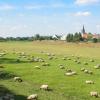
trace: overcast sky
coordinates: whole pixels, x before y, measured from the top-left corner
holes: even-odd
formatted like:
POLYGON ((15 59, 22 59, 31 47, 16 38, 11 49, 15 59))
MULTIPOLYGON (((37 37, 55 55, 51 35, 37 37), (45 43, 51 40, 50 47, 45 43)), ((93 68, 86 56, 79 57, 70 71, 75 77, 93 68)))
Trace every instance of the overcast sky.
POLYGON ((15 37, 20 36, 33 36, 33 35, 38 33, 42 35, 64 34, 81 31, 83 25, 83 23, 87 32, 98 33, 100 33, 100 0, 0 0, 0 36, 5 37, 11 36, 15 37))

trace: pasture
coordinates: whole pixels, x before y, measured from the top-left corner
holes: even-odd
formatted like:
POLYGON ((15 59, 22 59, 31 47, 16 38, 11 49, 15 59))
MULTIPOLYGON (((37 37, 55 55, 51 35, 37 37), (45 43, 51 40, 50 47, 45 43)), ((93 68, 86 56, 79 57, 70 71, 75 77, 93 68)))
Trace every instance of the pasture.
POLYGON ((90 94, 91 91, 96 91, 100 93, 100 69, 98 68, 94 68, 94 66, 99 65, 100 65, 100 44, 86 43, 69 43, 58 41, 36 41, 32 42, 1 42, 0 45, 0 96, 5 94, 6 93, 10 93, 14 95, 15 100, 26 100, 29 95, 33 94, 37 94, 38 96, 38 100, 99 100, 100 98, 91 97, 90 94), (48 91, 41 90, 40 87, 43 84, 48 84, 50 90, 48 91), (76 71, 76 75, 68 76, 64 74, 69 70, 76 71), (24 81, 20 82, 14 81, 14 76, 22 77, 20 78, 24 81), (88 80, 93 80, 95 84, 86 84, 85 81, 88 80), (80 70, 83 68, 92 72, 92 74, 85 73, 85 72, 80 70))

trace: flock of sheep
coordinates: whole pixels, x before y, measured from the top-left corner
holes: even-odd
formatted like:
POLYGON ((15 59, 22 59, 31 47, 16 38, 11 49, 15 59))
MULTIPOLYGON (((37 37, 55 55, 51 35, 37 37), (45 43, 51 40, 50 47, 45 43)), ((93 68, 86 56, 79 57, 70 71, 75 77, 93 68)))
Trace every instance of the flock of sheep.
MULTIPOLYGON (((18 59, 15 61, 19 62, 20 60, 20 58, 27 58, 27 60, 29 60, 31 62, 42 62, 42 64, 40 65, 45 66, 49 66, 51 65, 47 62, 46 62, 44 58, 31 56, 30 58, 30 56, 25 54, 25 52, 20 52, 22 53, 18 53, 18 59)), ((67 69, 64 75, 69 76, 67 77, 71 76, 71 77, 75 75, 77 75, 79 74, 75 71, 71 69, 67 69)), ((6 95, 0 98, 0 100, 14 100, 14 96, 10 95, 11 94, 6 94, 6 95)), ((81 68, 80 71, 86 74, 88 74, 92 75, 94 73, 92 71, 85 68, 81 68)), ((27 98, 27 100, 37 100, 38 98, 38 94, 31 94, 33 95, 29 95, 27 98)), ((46 53, 47 56, 48 56, 48 60, 56 59, 58 58, 54 55, 56 54, 46 53)), ((42 84, 40 87, 40 89, 47 91, 49 90, 49 88, 48 84, 42 84)), ((100 97, 99 93, 96 91, 90 91, 90 96, 96 97, 100 97)), ((16 76, 15 78, 14 76, 14 81, 17 82, 21 82, 24 80, 20 77, 16 76)), ((86 80, 85 83, 88 84, 94 84, 96 83, 92 80, 86 80)), ((79 62, 80 57, 77 57, 77 59, 74 59, 74 62, 78 63, 76 64, 81 64, 80 60, 79 62)), ((64 65, 62 64, 60 64, 58 65, 60 69, 65 69, 64 65)), ((65 57, 62 58, 62 60, 72 60, 72 59, 65 56, 65 57)), ((2 57, 7 54, 5 52, 1 52, 0 55, 0 57, 2 57)), ((93 67, 96 69, 100 69, 100 64, 97 65, 93 67)), ((35 69, 41 69, 41 67, 39 66, 34 66, 35 69)), ((84 65, 88 65, 88 62, 84 62, 84 65)), ((94 62, 93 58, 92 60, 91 58, 90 62, 94 62)), ((4 66, 0 65, 0 69, 1 68, 4 66)), ((46 54, 44 52, 40 52, 42 53, 46 54)), ((15 53, 16 52, 12 53, 15 54, 15 53)))

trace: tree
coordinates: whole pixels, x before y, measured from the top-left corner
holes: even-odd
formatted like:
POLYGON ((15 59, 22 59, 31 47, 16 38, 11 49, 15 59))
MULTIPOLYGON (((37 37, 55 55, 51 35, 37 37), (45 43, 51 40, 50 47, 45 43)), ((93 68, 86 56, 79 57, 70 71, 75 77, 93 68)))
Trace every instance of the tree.
POLYGON ((38 34, 35 35, 35 40, 39 40, 40 39, 40 35, 38 34))
POLYGON ((79 34, 76 32, 74 35, 74 41, 77 42, 79 41, 79 34))
POLYGON ((71 34, 69 33, 66 38, 67 42, 73 42, 73 34, 71 34))
POLYGON ((95 38, 92 39, 93 43, 97 43, 99 41, 95 38))

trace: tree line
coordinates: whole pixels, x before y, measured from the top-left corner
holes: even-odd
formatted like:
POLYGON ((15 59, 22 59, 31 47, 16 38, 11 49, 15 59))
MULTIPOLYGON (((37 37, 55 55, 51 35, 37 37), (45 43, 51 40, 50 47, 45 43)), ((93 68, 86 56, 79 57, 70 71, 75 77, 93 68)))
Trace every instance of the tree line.
POLYGON ((0 42, 7 41, 30 41, 41 40, 39 41, 44 40, 53 40, 55 39, 51 37, 53 36, 41 36, 38 34, 34 35, 36 36, 28 37, 5 37, 7 38, 0 37, 0 42))
MULTIPOLYGON (((56 35, 56 37, 50 36, 42 36, 38 34, 33 35, 35 36, 29 37, 5 37, 7 38, 0 37, 0 42, 7 41, 31 41, 40 40, 38 41, 47 40, 60 40, 61 38, 61 36, 60 35, 56 35)), ((88 41, 96 43, 96 42, 100 42, 100 37, 99 39, 95 38, 93 38, 91 33, 88 33, 88 38, 87 39, 82 37, 82 35, 79 31, 79 33, 76 32, 75 34, 69 33, 67 34, 66 39, 67 42, 88 42, 88 41)))

